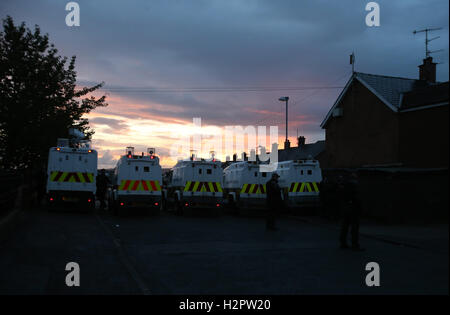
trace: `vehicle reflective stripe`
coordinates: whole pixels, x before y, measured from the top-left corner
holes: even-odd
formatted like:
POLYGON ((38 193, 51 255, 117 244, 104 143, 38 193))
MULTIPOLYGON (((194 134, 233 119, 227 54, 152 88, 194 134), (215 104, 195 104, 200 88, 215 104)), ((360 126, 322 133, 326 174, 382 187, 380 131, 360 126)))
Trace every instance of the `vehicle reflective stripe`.
POLYGON ((293 183, 293 189, 292 191, 294 192, 298 192, 300 187, 301 183, 296 182, 298 183, 293 183))
POLYGON ((316 182, 312 182, 312 184, 314 188, 315 192, 319 192, 319 190, 318 186, 316 182))
POLYGON ((291 185, 289 191, 290 192, 319 192, 319 188, 317 183, 315 182, 300 182, 298 183, 291 183, 291 185))
POLYGON ((91 183, 95 180, 94 179, 93 173, 74 172, 70 172, 52 171, 50 175, 50 180, 56 182, 69 182, 74 183, 72 182, 83 183, 91 183))
POLYGON ((289 192, 296 192, 298 188, 298 183, 292 182, 289 189, 289 192))
POLYGON ((128 190, 129 185, 130 187, 131 181, 129 180, 122 180, 122 183, 120 188, 118 189, 121 190, 128 190))
POLYGON ((86 174, 88 173, 79 173, 79 177, 83 180, 82 181, 86 183, 87 181, 89 184, 90 180, 90 179, 88 175, 86 174))
MULTIPOLYGON (((219 182, 209 182, 191 181, 187 181, 185 186, 184 189, 185 192, 223 192, 221 186, 219 182)), ((160 186, 158 181, 155 181, 156 188, 154 189, 158 191, 161 190, 161 186, 160 186)))
POLYGON ((63 175, 64 179, 62 179, 62 181, 66 182, 70 182, 68 181, 70 180, 72 176, 71 177, 71 173, 64 173, 63 175))
POLYGON ((79 177, 78 179, 77 173, 73 172, 71 172, 65 177, 64 181, 67 182, 80 182, 79 177))
POLYGON ((122 180, 118 190, 127 191, 125 190, 134 191, 159 191, 162 189, 161 188, 158 181, 140 180, 122 180))
POLYGON ((149 181, 142 180, 141 183, 142 187, 144 191, 149 191, 149 181))
MULTIPOLYGON (((243 184, 242 188, 240 192, 240 193, 253 194, 266 194, 266 185, 264 184, 243 184)), ((218 191, 222 192, 221 187, 218 191)), ((220 184, 218 183, 216 184, 220 187, 220 184)))
POLYGON ((312 191, 310 183, 306 183, 307 189, 308 187, 308 192, 312 192, 312 191))
POLYGON ((260 184, 260 189, 262 194, 266 194, 266 185, 264 184, 260 184))
POLYGON ((53 181, 59 181, 59 180, 63 173, 59 171, 52 171, 51 175, 50 176, 50 180, 53 181))
POLYGON ((139 186, 140 186, 140 182, 139 180, 135 180, 134 182, 133 180, 133 185, 131 190, 134 191, 138 190, 139 186))

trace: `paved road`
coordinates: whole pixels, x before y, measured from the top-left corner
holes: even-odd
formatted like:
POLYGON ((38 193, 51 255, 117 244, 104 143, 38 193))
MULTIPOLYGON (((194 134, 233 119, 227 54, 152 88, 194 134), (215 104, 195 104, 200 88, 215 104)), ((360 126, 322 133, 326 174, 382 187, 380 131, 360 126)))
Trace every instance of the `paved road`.
POLYGON ((361 242, 368 250, 364 252, 341 251, 337 247, 337 230, 286 218, 279 221, 279 232, 265 232, 263 219, 226 216, 212 217, 180 217, 169 214, 152 217, 136 214, 125 217, 115 217, 105 213, 90 214, 76 213, 51 213, 41 210, 34 210, 26 213, 13 235, 0 242, 0 294, 243 294, 386 294, 433 293, 448 294, 448 253, 395 245, 364 237, 361 242), (373 261, 379 263, 381 270, 381 287, 366 287, 365 282, 365 264, 373 261), (69 287, 65 286, 66 264, 72 261, 77 262, 81 269, 81 287, 69 287))

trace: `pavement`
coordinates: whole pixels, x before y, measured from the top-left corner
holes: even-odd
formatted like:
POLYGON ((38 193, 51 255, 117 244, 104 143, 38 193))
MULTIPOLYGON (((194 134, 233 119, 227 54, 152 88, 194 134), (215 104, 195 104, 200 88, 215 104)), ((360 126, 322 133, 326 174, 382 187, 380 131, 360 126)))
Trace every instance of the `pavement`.
POLYGON ((119 218, 102 211, 89 214, 73 212, 48 212, 43 208, 25 212, 13 233, 0 241, 0 294, 246 294, 444 294, 448 295, 448 226, 410 228, 362 226, 362 245, 367 249, 363 253, 338 249, 338 228, 336 224, 305 219, 281 218, 277 223, 279 231, 266 232, 264 219, 256 217, 214 216, 177 216, 166 213, 156 216, 134 213, 119 218), (68 273, 65 269, 67 262, 77 262, 80 267, 80 287, 67 287, 64 281, 68 273), (380 287, 368 287, 365 282, 368 262, 377 262, 380 267, 380 287), (447 236, 441 237, 446 227, 447 236), (441 245, 428 247, 432 243, 441 245))
MULTIPOLYGON (((362 238, 369 238, 396 245, 410 247, 446 254, 449 252, 449 225, 445 224, 429 223, 420 225, 416 224, 388 225, 384 224, 378 224, 368 220, 363 219, 360 228, 360 234, 362 238)), ((291 217, 289 218, 335 230, 340 228, 338 223, 318 217, 291 217)))

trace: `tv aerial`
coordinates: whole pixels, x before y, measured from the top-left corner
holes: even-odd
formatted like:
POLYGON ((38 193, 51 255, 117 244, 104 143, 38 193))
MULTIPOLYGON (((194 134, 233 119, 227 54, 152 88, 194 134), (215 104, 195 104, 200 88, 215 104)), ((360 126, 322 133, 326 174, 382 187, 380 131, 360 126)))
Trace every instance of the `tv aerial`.
POLYGON ((425 54, 426 58, 430 57, 430 54, 442 51, 444 50, 442 49, 431 51, 428 48, 430 42, 439 38, 441 37, 439 36, 437 36, 429 39, 429 33, 435 31, 443 29, 441 28, 443 27, 439 27, 437 28, 428 28, 420 30, 414 30, 413 33, 415 35, 418 33, 425 33, 425 54))

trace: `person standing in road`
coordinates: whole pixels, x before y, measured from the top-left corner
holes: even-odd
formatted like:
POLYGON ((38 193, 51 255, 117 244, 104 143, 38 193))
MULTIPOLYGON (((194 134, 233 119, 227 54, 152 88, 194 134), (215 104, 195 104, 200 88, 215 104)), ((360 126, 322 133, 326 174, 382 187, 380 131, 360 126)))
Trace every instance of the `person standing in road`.
POLYGON ((276 214, 278 210, 282 204, 281 191, 280 187, 278 183, 279 174, 273 172, 271 178, 266 184, 266 194, 268 210, 267 209, 266 228, 268 230, 276 230, 275 223, 276 214))
POLYGON ((108 186, 111 183, 105 173, 105 169, 102 169, 96 178, 96 193, 97 197, 100 202, 100 209, 104 209, 106 207, 105 198, 106 193, 108 186))
POLYGON ((357 173, 352 173, 349 180, 340 183, 339 185, 340 201, 341 199, 340 206, 342 219, 342 223, 340 237, 340 248, 343 249, 350 248, 347 244, 347 240, 349 228, 351 229, 351 249, 357 251, 363 251, 359 243, 359 233, 360 217, 362 209, 359 194, 359 185, 357 173))

